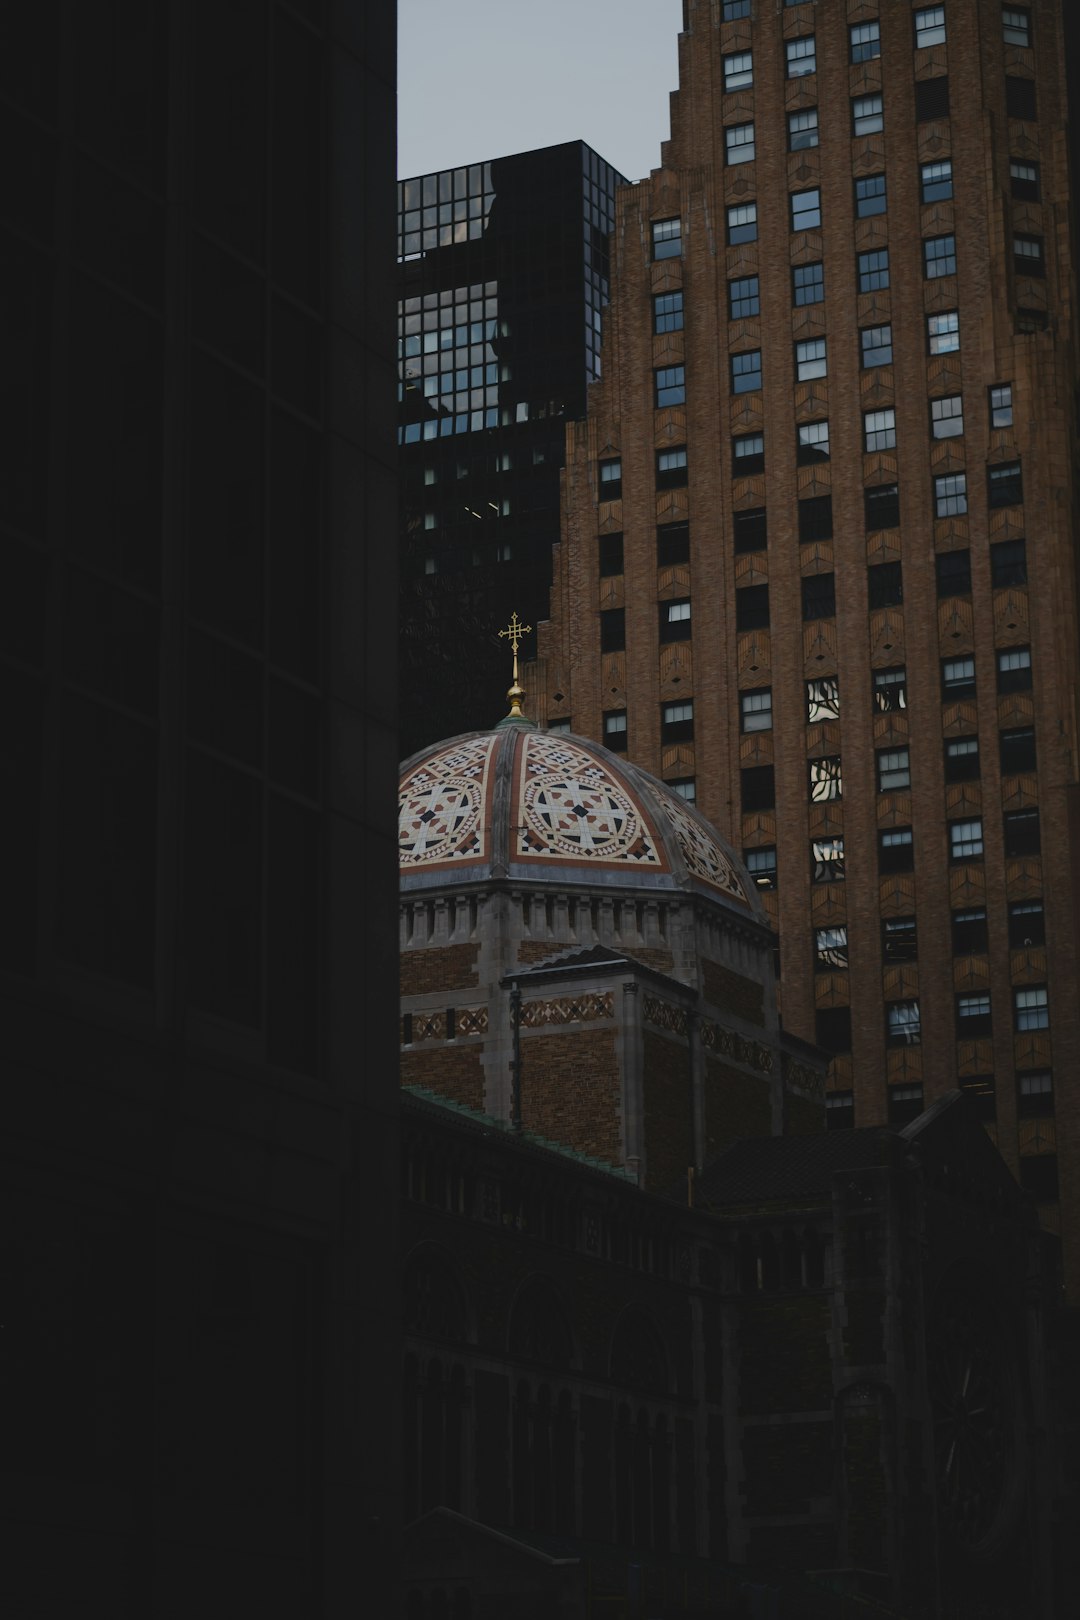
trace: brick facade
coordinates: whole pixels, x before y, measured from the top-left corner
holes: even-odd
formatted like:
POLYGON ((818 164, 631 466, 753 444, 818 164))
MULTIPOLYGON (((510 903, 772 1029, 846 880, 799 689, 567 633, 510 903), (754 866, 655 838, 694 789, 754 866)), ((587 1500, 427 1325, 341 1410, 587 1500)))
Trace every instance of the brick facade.
POLYGON ((571 1032, 546 1033, 522 1041, 522 1121, 526 1128, 552 1140, 565 1143, 578 1151, 614 1164, 622 1160, 620 1082, 615 1033, 612 1029, 577 1028, 571 1032))

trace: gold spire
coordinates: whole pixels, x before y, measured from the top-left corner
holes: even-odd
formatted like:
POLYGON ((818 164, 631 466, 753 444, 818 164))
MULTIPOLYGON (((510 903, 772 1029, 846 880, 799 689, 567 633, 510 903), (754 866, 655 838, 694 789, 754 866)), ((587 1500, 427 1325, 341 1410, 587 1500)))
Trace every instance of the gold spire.
POLYGON ((498 637, 508 639, 513 653, 513 682, 506 695, 512 706, 506 719, 525 719, 520 705, 526 693, 519 683, 518 666, 518 648, 525 635, 531 632, 532 627, 521 623, 515 610, 512 614, 508 628, 498 631, 498 637))

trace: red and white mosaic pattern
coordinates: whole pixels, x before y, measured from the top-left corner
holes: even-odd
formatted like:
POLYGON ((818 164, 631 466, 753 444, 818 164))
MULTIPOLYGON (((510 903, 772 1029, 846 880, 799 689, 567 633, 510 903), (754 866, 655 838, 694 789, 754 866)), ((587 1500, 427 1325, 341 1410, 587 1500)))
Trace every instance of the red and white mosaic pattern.
POLYGON ((575 744, 543 733, 524 738, 518 770, 515 854, 520 859, 558 859, 590 864, 609 863, 657 871, 668 867, 658 839, 641 808, 622 783, 592 755, 575 744))
POLYGON ((489 817, 485 816, 496 737, 480 736, 431 755, 417 765, 401 785, 399 795, 399 863, 404 870, 447 864, 470 864, 488 858, 489 817))
POLYGON ((665 795, 662 800, 654 793, 670 820, 674 830, 689 873, 723 892, 743 905, 749 904, 747 893, 732 860, 709 833, 679 802, 674 795, 665 795))

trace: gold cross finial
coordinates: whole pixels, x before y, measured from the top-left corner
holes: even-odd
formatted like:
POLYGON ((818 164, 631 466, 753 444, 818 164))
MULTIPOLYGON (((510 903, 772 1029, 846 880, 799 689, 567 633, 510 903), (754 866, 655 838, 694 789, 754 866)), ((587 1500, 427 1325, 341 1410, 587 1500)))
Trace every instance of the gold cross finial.
POLYGON ((512 614, 508 627, 498 632, 499 638, 508 639, 513 653, 513 684, 506 694, 512 705, 508 718, 524 718, 521 708, 521 701, 525 695, 523 688, 519 685, 518 666, 518 648, 525 635, 531 632, 532 627, 521 623, 515 610, 512 614))

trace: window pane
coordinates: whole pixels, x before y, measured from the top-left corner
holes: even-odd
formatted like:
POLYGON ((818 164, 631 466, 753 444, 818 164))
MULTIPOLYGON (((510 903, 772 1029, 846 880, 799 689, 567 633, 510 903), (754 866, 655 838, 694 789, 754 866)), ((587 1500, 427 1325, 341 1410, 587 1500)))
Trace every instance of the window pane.
POLYGON ((788 114, 788 144, 791 151, 813 148, 819 143, 818 108, 810 108, 788 114))
POLYGON ((724 132, 725 136, 726 162, 729 166, 753 160, 755 152, 754 124, 750 122, 727 127, 724 132))
POLYGON ((951 235, 947 235, 924 240, 924 271, 926 278, 931 279, 953 274, 956 270, 955 238, 951 235))
POLYGON ((855 209, 857 217, 867 217, 884 213, 887 207, 886 194, 886 180, 884 174, 879 174, 855 180, 855 209))
POLYGON ((854 99, 852 103, 852 122, 854 135, 861 136, 881 131, 883 127, 883 98, 879 93, 868 96, 854 99))
POLYGON ((868 368, 892 363, 892 331, 891 324, 863 329, 860 333, 863 367, 868 368))
POLYGON ((959 319, 957 311, 926 316, 928 351, 931 355, 956 351, 960 348, 959 331, 959 319))
POLYGON ((786 42, 785 51, 788 78, 800 77, 816 72, 815 36, 811 34, 786 42))
POLYGON ((923 164, 921 168, 921 184, 922 202, 927 203, 932 201, 949 199, 953 196, 952 167, 951 160, 942 160, 923 164))
POLYGON ((795 231, 818 227, 821 223, 820 193, 817 189, 792 194, 790 198, 791 216, 791 229, 795 231))
POLYGON ((889 256, 888 249, 881 249, 858 255, 858 282, 860 293, 889 288, 889 256))
POLYGON ((755 202, 745 204, 735 205, 727 208, 727 238, 730 245, 757 240, 757 207, 755 202))
POLYGON ((945 6, 935 6, 915 11, 915 41, 917 49, 936 44, 946 43, 945 6))
POLYGON ((724 74, 724 87, 726 93, 737 89, 751 86, 753 82, 752 53, 748 51, 726 55, 722 58, 724 74))
POLYGON ((826 720, 839 718, 838 676, 816 678, 806 683, 807 710, 807 723, 811 724, 826 720))

